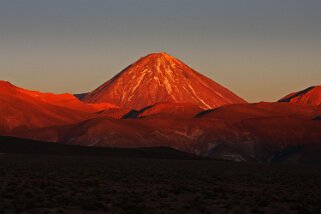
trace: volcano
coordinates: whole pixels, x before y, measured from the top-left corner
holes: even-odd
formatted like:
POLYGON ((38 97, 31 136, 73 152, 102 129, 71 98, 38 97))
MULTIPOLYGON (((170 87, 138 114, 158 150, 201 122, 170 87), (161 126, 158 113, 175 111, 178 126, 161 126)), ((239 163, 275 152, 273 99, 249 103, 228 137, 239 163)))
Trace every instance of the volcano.
POLYGON ((204 109, 210 109, 229 104, 241 103, 245 103, 245 101, 224 87, 194 70, 179 60, 166 53, 152 53, 140 59, 136 62, 125 69, 110 80, 95 90, 84 97, 83 101, 90 103, 98 103, 105 102, 112 103, 118 106, 128 108, 139 109, 159 103, 189 103, 194 104, 204 109))
POLYGON ((321 105, 321 86, 313 86, 298 92, 291 93, 283 98, 278 101, 280 102, 287 102, 301 104, 317 105, 321 105))

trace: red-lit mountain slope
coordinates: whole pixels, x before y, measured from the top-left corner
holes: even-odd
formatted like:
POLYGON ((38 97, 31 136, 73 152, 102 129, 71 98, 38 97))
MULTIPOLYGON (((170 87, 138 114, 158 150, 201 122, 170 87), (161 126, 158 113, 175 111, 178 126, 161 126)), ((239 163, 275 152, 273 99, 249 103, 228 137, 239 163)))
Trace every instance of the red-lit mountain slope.
POLYGON ((289 103, 258 103, 256 104, 239 104, 223 106, 214 110, 199 113, 196 118, 190 117, 183 117, 175 112, 171 115, 156 106, 156 115, 154 115, 152 110, 150 115, 143 118, 123 119, 121 120, 100 118, 92 119, 80 124, 69 132, 65 137, 64 141, 69 144, 76 144, 92 146, 113 147, 146 147, 165 146, 192 153, 226 159, 235 160, 247 160, 270 161, 274 159, 279 153, 298 146, 305 146, 317 144, 321 142, 321 122, 313 119, 317 116, 321 114, 321 108, 318 106, 301 105, 289 103))
POLYGON ((290 118, 305 119, 311 120, 321 114, 321 106, 314 106, 302 105, 294 103, 276 103, 260 102, 262 103, 242 104, 236 104, 222 107, 202 112, 198 116, 198 118, 218 119, 229 120, 241 120, 259 118, 282 118, 286 117, 290 118))
POLYGON ((195 104, 202 108, 210 109, 228 104, 241 103, 245 103, 245 101, 227 89, 215 82, 192 69, 179 60, 165 53, 153 53, 142 58, 122 71, 117 75, 94 91, 88 94, 83 100, 89 103, 99 103, 104 102, 113 103, 119 106, 138 110, 151 105, 162 102, 173 103, 188 103, 195 104))
POLYGON ((137 116, 138 117, 145 117, 143 118, 150 117, 156 117, 161 118, 159 117, 184 118, 192 118, 200 112, 201 112, 205 109, 203 109, 194 104, 186 103, 159 103, 145 108, 141 110, 137 116))
POLYGON ((0 134, 4 134, 9 133, 11 136, 17 133, 22 129, 26 130, 45 127, 67 125, 76 123, 93 117, 94 112, 111 108, 115 108, 117 107, 111 104, 88 105, 83 103, 73 96, 69 94, 58 95, 47 93, 41 93, 39 92, 26 90, 15 86, 8 82, 0 81, 0 134))
POLYGON ((292 93, 283 98, 278 101, 280 102, 286 102, 302 104, 319 105, 321 105, 321 86, 313 86, 304 90, 297 92, 292 93))

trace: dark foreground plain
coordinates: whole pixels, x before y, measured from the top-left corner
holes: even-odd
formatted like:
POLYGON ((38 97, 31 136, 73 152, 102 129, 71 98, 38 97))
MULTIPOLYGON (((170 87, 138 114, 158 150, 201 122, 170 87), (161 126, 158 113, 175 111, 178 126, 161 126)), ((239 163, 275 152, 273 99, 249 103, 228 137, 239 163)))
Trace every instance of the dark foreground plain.
POLYGON ((203 159, 172 157, 168 159, 144 156, 140 157, 126 156, 118 157, 110 155, 58 154, 24 154, 0 153, 0 207, 1 213, 282 213, 321 213, 321 165, 264 164, 227 162, 203 159))

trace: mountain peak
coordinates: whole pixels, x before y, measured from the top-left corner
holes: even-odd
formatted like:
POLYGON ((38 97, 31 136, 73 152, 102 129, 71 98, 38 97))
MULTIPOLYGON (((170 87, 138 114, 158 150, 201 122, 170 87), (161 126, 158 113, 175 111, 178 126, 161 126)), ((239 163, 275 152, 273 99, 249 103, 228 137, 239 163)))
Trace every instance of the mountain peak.
POLYGON ((83 100, 90 103, 110 102, 119 106, 128 108, 139 109, 162 102, 173 103, 190 103, 206 109, 213 108, 228 104, 239 103, 246 102, 227 89, 217 83, 197 72, 176 58, 166 53, 163 52, 159 53, 153 53, 141 58, 94 91, 88 94, 83 100))
POLYGON ((12 92, 16 91, 20 89, 8 81, 6 81, 0 80, 0 91, 4 93, 14 93, 12 92))
POLYGON ((151 53, 147 55, 144 57, 142 58, 151 58, 149 57, 154 58, 176 58, 174 57, 169 54, 165 52, 158 52, 156 53, 151 53))
POLYGON ((152 65, 155 69, 155 72, 157 69, 155 68, 162 66, 173 66, 176 64, 181 64, 181 62, 176 58, 164 52, 161 52, 157 53, 152 53, 145 56, 141 58, 132 65, 136 64, 148 67, 152 67, 152 65))
POLYGON ((3 87, 13 87, 13 83, 12 85, 9 81, 6 81, 0 80, 0 86, 3 87))
POLYGON ((302 104, 319 105, 321 105, 321 85, 319 86, 312 86, 305 89, 301 91, 291 93, 286 96, 278 101, 279 102, 286 102, 302 104))

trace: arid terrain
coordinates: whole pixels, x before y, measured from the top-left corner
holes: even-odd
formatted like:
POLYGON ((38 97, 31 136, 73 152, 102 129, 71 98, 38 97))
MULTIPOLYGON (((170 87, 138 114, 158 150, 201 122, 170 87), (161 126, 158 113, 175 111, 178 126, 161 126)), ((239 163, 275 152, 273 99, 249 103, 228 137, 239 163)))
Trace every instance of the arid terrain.
POLYGON ((321 124, 319 118, 321 114, 321 86, 312 86, 300 91, 293 92, 276 102, 267 102, 249 103, 230 90, 193 69, 180 60, 164 52, 149 54, 128 65, 123 70, 100 86, 92 91, 78 95, 68 94, 56 94, 25 89, 14 85, 6 81, 0 81, 0 136, 8 136, 61 144, 94 147, 117 148, 138 148, 165 147, 200 156, 224 160, 242 161, 271 162, 321 163, 321 124))
POLYGON ((0 0, 0 214, 253 214, 321 214, 321 0, 285 0, 281 1, 237 0, 177 1, 169 0, 0 0))
POLYGON ((321 114, 321 95, 320 86, 308 88, 302 91, 294 92, 277 102, 248 103, 231 91, 197 72, 179 60, 165 53, 155 53, 142 58, 93 91, 77 97, 71 94, 52 94, 23 89, 5 81, 0 82, 0 213, 168 213, 321 213, 321 124, 319 118, 321 114))
MULTIPOLYGON (((16 147, 11 147, 11 151, 5 152, 2 147, 0 157, 0 207, 1 213, 281 213, 321 213, 321 165, 239 163, 196 158, 179 152, 153 149, 145 153, 139 150, 105 149, 101 148, 81 151, 81 146, 74 149, 66 149, 64 145, 58 145, 54 149, 49 147, 37 148, 38 154, 30 154, 27 148, 22 155, 12 153, 16 147)), ((11 138, 11 145, 19 145, 19 141, 14 142, 11 138)), ((28 145, 34 146, 37 144, 29 141, 28 145)))

